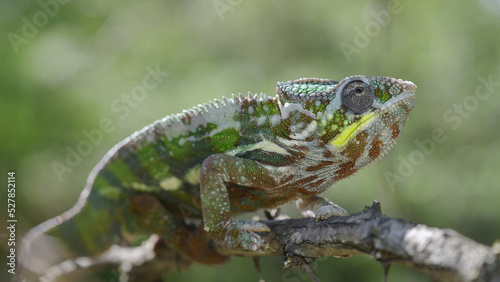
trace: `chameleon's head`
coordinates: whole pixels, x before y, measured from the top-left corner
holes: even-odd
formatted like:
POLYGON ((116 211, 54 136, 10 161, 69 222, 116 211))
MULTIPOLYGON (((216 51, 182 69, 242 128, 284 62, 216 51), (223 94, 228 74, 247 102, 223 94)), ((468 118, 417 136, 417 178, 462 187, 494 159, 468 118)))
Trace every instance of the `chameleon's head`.
POLYGON ((386 77, 350 76, 339 82, 323 79, 301 79, 293 81, 278 83, 278 95, 282 111, 292 104, 301 104, 302 108, 311 113, 311 117, 316 116, 312 122, 317 122, 317 133, 321 135, 321 140, 325 143, 331 145, 335 151, 340 151, 343 155, 347 155, 352 159, 362 158, 364 164, 368 163, 390 148, 398 136, 414 104, 416 86, 412 82, 386 77))

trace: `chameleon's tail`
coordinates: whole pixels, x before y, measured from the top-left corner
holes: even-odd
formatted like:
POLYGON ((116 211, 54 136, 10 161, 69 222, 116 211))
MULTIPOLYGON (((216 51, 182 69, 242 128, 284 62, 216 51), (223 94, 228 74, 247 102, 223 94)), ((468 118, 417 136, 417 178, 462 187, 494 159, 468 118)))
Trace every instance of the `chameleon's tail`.
POLYGON ((124 214, 123 210, 118 206, 122 204, 102 196, 91 189, 90 184, 83 191, 77 203, 72 208, 60 215, 44 222, 30 230, 23 239, 23 244, 21 250, 20 259, 24 274, 33 273, 40 274, 45 273, 51 268, 69 260, 73 260, 80 257, 94 257, 109 249, 111 245, 115 243, 119 244, 123 242, 123 235, 121 231, 124 214))
POLYGON ((55 268, 59 269, 68 261, 73 264, 85 258, 95 258, 103 255, 114 245, 125 247, 139 246, 154 233, 159 237, 159 243, 167 254, 155 255, 165 260, 175 260, 169 262, 173 267, 177 267, 181 264, 188 266, 192 260, 207 264, 218 264, 224 262, 229 258, 215 254, 208 246, 209 239, 201 227, 193 229, 185 225, 178 216, 173 216, 160 202, 154 195, 134 193, 128 194, 122 191, 103 190, 103 187, 93 187, 93 191, 87 187, 74 207, 62 214, 43 223, 29 231, 23 242, 21 261, 25 273, 37 277, 51 271, 55 268))

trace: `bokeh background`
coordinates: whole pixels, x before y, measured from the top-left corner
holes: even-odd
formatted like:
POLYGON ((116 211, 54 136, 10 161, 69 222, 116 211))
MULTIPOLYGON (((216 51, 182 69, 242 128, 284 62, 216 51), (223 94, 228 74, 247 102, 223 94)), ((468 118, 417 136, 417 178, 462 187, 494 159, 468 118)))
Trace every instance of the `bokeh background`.
MULTIPOLYGON (((464 1, 332 1, 265 0, 119 1, 21 0, 17 1, 0 1, 0 130, 0 170, 4 184, 9 170, 15 170, 17 181, 16 211, 17 219, 17 243, 29 228, 64 211, 74 204, 91 169, 113 145, 140 128, 164 116, 232 93, 261 92, 274 95, 276 82, 304 77, 315 77, 341 79, 354 74, 385 75, 412 81, 418 85, 416 106, 397 144, 384 159, 336 185, 325 194, 351 212, 359 211, 375 199, 380 200, 384 214, 442 228, 450 228, 489 246, 500 237, 500 110, 500 0, 464 1), (89 140, 85 133, 99 130, 103 120, 111 121, 112 127, 79 158, 67 163, 68 154, 89 140), (156 86, 139 96, 130 95, 152 68, 169 74, 160 77, 156 86)), ((282 269, 282 257, 261 259, 262 275, 256 273, 249 258, 235 258, 229 263, 213 269, 196 264, 184 273, 166 273, 164 279, 171 281, 307 281, 307 275, 282 269)), ((315 263, 321 281, 383 281, 383 270, 377 262, 365 255, 346 259, 324 258, 315 263)), ((0 210, 1 280, 6 282, 9 276, 4 269, 7 244, 6 217, 6 184, 2 185, 0 210)), ((430 281, 427 276, 409 268, 394 265, 387 281, 430 281)), ((291 216, 300 216, 292 206, 284 211, 291 216)))

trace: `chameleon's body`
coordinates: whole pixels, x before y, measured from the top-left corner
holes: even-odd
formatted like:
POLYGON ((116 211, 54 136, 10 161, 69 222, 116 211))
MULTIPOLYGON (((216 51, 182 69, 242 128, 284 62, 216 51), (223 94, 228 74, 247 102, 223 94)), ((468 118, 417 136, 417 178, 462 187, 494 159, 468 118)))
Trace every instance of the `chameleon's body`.
POLYGON ((76 206, 64 214, 45 223, 30 232, 27 240, 31 240, 42 232, 61 239, 74 256, 92 256, 103 252, 113 244, 136 245, 153 233, 157 234, 172 251, 190 260, 209 264, 222 262, 226 259, 210 250, 207 243, 210 238, 234 248, 259 250, 266 248, 267 243, 252 231, 266 231, 264 224, 234 220, 231 215, 263 208, 274 208, 296 199, 304 214, 315 215, 318 219, 345 214, 344 210, 327 200, 316 195, 327 189, 335 182, 351 175, 384 154, 395 142, 414 104, 415 85, 410 82, 384 77, 353 76, 339 82, 325 79, 303 79, 278 83, 276 98, 263 95, 236 96, 196 107, 190 110, 157 121, 130 136, 110 150, 89 176, 88 183, 76 206))

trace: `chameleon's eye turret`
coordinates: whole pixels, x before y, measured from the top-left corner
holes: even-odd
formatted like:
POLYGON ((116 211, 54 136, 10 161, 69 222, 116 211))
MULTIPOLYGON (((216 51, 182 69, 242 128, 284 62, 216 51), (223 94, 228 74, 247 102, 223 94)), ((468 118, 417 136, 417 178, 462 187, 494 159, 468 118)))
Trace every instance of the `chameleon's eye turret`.
POLYGON ((355 114, 363 113, 372 106, 375 97, 373 89, 370 85, 358 80, 350 82, 342 89, 341 98, 342 103, 355 114))

